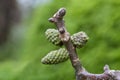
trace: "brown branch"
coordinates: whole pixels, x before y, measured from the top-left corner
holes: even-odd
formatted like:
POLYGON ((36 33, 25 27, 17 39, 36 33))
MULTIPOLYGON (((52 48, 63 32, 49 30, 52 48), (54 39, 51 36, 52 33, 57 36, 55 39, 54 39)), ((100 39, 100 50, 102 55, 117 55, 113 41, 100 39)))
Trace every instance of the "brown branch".
POLYGON ((63 16, 64 16, 66 12, 65 8, 60 8, 62 9, 58 9, 60 10, 56 13, 55 13, 53 17, 49 19, 49 21, 54 23, 57 27, 60 33, 60 37, 65 46, 69 53, 70 58, 72 65, 76 71, 84 70, 82 68, 82 66, 76 53, 76 48, 75 48, 70 40, 70 36, 66 29, 65 28, 64 19, 63 21, 63 16))
POLYGON ((58 30, 60 34, 60 39, 61 39, 69 54, 70 58, 70 60, 74 69, 75 69, 76 75, 76 80, 120 80, 120 71, 110 70, 108 65, 107 64, 104 68, 104 73, 100 74, 93 74, 86 71, 82 65, 80 61, 76 52, 76 46, 75 48, 70 39, 70 35, 67 31, 65 27, 65 26, 63 18, 64 17, 66 13, 66 9, 65 8, 61 8, 52 16, 54 17, 49 18, 49 21, 55 24, 56 25, 58 30))

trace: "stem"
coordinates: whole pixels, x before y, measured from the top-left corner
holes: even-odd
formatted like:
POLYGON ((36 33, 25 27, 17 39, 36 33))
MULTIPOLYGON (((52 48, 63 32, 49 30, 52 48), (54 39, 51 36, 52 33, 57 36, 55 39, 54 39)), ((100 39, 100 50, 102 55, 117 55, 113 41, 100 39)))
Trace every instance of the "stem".
POLYGON ((72 65, 77 73, 77 71, 82 71, 83 69, 82 68, 82 64, 81 64, 77 54, 76 51, 76 49, 73 45, 70 39, 70 36, 65 27, 64 21, 63 18, 66 13, 66 12, 65 8, 60 8, 62 9, 58 9, 60 10, 56 13, 55 13, 53 17, 49 19, 49 21, 54 23, 57 27, 60 34, 60 37, 68 52, 70 57, 70 62, 71 60, 72 65))

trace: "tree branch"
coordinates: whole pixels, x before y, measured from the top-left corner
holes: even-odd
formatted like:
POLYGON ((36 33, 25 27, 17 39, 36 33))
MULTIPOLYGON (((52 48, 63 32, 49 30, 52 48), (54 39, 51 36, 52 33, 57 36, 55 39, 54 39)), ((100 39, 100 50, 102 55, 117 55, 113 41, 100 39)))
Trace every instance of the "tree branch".
POLYGON ((52 16, 54 17, 49 18, 49 21, 55 24, 56 25, 58 30, 60 34, 59 33, 60 39, 61 39, 69 54, 71 63, 74 69, 75 69, 76 75, 76 80, 120 80, 120 71, 110 70, 108 65, 107 64, 104 68, 104 73, 100 74, 93 74, 86 71, 82 65, 80 61, 76 52, 76 46, 75 48, 70 39, 70 35, 67 31, 65 27, 64 21, 63 18, 64 17, 66 13, 66 9, 65 8, 61 8, 52 16))
POLYGON ((54 23, 57 27, 59 32, 60 32, 60 38, 65 46, 69 54, 72 65, 76 71, 81 71, 82 69, 83 71, 82 66, 76 53, 76 49, 73 45, 70 39, 70 36, 65 27, 64 21, 63 18, 66 13, 66 9, 64 8, 60 8, 53 16, 53 17, 49 19, 49 21, 54 23))

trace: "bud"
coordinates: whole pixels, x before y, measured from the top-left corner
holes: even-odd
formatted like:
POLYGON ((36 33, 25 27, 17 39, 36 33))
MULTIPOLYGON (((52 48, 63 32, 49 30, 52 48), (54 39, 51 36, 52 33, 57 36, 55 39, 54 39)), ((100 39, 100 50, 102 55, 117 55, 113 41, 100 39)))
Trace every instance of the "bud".
POLYGON ((89 39, 86 33, 82 31, 77 33, 76 33, 71 36, 71 40, 74 46, 77 46, 75 47, 80 48, 84 46, 88 40, 89 39))
POLYGON ((69 55, 66 49, 64 48, 59 48, 61 49, 52 51, 46 55, 46 56, 42 58, 41 62, 44 64, 56 64, 67 61, 69 57, 69 55))
POLYGON ((58 30, 52 29, 47 29, 45 33, 46 37, 49 41, 50 42, 51 42, 56 45, 61 46, 63 44, 59 37, 59 33, 58 30))

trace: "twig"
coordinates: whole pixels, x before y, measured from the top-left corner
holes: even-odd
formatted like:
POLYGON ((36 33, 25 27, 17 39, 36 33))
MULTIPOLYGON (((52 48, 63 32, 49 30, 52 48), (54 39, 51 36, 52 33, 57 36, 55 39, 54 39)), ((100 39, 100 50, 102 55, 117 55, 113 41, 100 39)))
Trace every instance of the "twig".
POLYGON ((65 27, 64 20, 63 21, 63 16, 64 16, 66 12, 65 8, 60 8, 58 12, 54 14, 54 16, 53 17, 49 19, 49 21, 54 23, 57 27, 59 32, 60 32, 60 37, 66 48, 68 50, 71 62, 76 71, 83 70, 82 67, 82 66, 76 53, 76 48, 75 48, 70 40, 70 36, 65 27))
POLYGON ((75 72, 76 76, 76 80, 120 80, 120 71, 114 70, 110 70, 108 65, 107 64, 104 68, 104 73, 100 74, 94 74, 87 72, 83 66, 82 65, 80 61, 76 52, 76 47, 74 47, 70 39, 70 35, 67 31, 65 27, 64 21, 63 18, 64 17, 66 13, 66 9, 65 8, 61 8, 52 16, 54 17, 49 18, 49 21, 55 24, 56 25, 58 30, 60 34, 59 33, 60 39, 61 39, 69 54, 71 63, 72 63, 73 69, 74 67, 76 74, 75 72))

